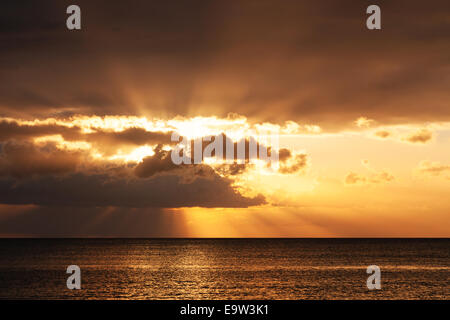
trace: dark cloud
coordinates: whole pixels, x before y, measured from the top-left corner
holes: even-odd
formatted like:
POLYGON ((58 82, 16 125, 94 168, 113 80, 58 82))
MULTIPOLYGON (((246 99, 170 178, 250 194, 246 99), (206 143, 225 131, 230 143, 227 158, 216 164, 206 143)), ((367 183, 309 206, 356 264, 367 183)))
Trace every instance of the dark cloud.
POLYGON ((60 177, 52 176, 39 177, 19 181, 9 178, 0 179, 0 204, 32 204, 46 206, 66 206, 97 207, 111 206, 124 207, 151 207, 166 208, 189 207, 246 207, 265 203, 264 197, 260 196, 253 198, 244 197, 231 187, 231 181, 216 175, 207 178, 199 177, 188 183, 180 175, 171 175, 157 176, 151 179, 128 179, 115 177, 104 174, 93 174, 76 173, 60 177))
POLYGON ((278 153, 279 159, 280 162, 284 162, 290 158, 291 158, 292 155, 290 150, 285 148, 281 148, 278 153))
POLYGON ((49 143, 39 147, 27 142, 21 143, 11 142, 7 142, 1 145, 0 154, 0 176, 10 176, 18 178, 25 178, 37 175, 41 175, 52 174, 56 175, 74 171, 81 160, 81 156, 80 152, 68 151, 57 149, 53 144, 49 143))
MULTIPOLYGON (((98 159, 94 161, 90 156, 90 151, 74 151, 56 146, 54 142, 36 143, 31 142, 31 138, 43 135, 62 133, 65 127, 45 125, 32 126, 7 123, 5 127, 9 126, 14 129, 9 135, 4 134, 4 138, 15 138, 0 144, 0 193, 0 204, 28 204, 48 206, 73 206, 92 207, 103 206, 132 207, 162 207, 167 208, 199 206, 204 207, 244 207, 266 203, 263 197, 247 198, 232 187, 232 180, 225 178, 244 173, 249 164, 225 164, 216 170, 204 164, 190 164, 174 165, 170 151, 163 150, 163 144, 158 144, 154 150, 155 154, 136 164, 109 163, 98 159)), ((97 131, 93 133, 82 134, 77 127, 77 140, 90 142, 95 145, 118 149, 121 145, 147 143, 168 142, 169 134, 149 132, 133 128, 118 132, 97 131)), ((221 137, 233 145, 235 152, 238 145, 222 134, 221 137)), ((249 140, 243 140, 246 147, 246 160, 248 160, 249 140)), ((255 143, 259 149, 266 148, 255 143)))
POLYGON ((447 0, 421 1, 377 1, 382 10, 382 31, 370 31, 365 28, 366 8, 373 2, 352 0, 311 2, 263 0, 236 4, 229 1, 204 0, 159 2, 139 1, 77 1, 82 10, 82 31, 67 31, 65 25, 65 10, 71 1, 20 2, 8 0, 2 2, 0 54, 0 115, 21 115, 28 117, 68 112, 91 114, 133 114, 168 117, 175 115, 210 115, 225 116, 229 111, 247 115, 252 120, 277 122, 287 120, 318 123, 331 127, 351 125, 355 119, 363 115, 380 122, 397 123, 419 121, 450 120, 450 111, 448 107, 450 78, 447 70, 450 64, 448 35, 450 31, 448 16, 450 4, 447 0))
POLYGON ((21 140, 27 140, 33 138, 42 136, 55 135, 60 135, 64 138, 68 140, 78 140, 81 136, 79 128, 73 127, 62 126, 51 124, 32 125, 24 124, 20 124, 16 121, 0 120, 0 141, 4 141, 12 139, 21 140))
POLYGON ((292 162, 290 162, 286 163, 286 159, 284 162, 280 162, 280 166, 278 170, 280 173, 285 174, 291 174, 301 172, 307 167, 308 163, 308 156, 305 154, 297 154, 292 160, 292 162))
POLYGON ((56 124, 21 124, 17 121, 5 120, 0 120, 0 141, 15 140, 30 140, 38 137, 55 135, 59 135, 67 141, 83 141, 91 143, 93 146, 106 155, 110 155, 115 153, 120 149, 123 151, 128 151, 133 148, 144 145, 169 144, 174 144, 171 141, 171 132, 154 132, 148 131, 142 128, 128 128, 118 132, 111 131, 98 128, 93 132, 87 133, 82 132, 79 127, 75 126, 70 127, 56 124))
POLYGON ((171 158, 171 151, 162 150, 162 146, 158 145, 154 150, 155 154, 153 156, 145 157, 142 162, 137 165, 134 170, 136 176, 143 178, 151 177, 157 173, 170 171, 181 168, 173 162, 171 158))
POLYGON ((294 156, 290 150, 285 148, 281 148, 278 152, 278 156, 280 164, 279 167, 278 172, 284 174, 288 174, 301 173, 307 168, 308 164, 308 155, 301 153, 294 156))
POLYGON ((133 145, 156 144, 171 144, 171 132, 166 133, 160 132, 151 132, 141 128, 131 128, 118 132, 111 132, 99 131, 92 133, 86 135, 86 140, 90 142, 93 141, 100 144, 129 144, 133 145))
MULTIPOLYGON (((215 144, 216 139, 222 139, 222 156, 219 161, 225 160, 227 155, 226 153, 227 143, 231 146, 231 148, 234 153, 233 159, 234 163, 221 164, 215 169, 221 174, 225 176, 234 176, 242 174, 251 166, 250 151, 250 143, 254 144, 256 153, 255 158, 261 159, 260 152, 270 157, 272 152, 271 148, 257 142, 253 137, 243 138, 236 142, 234 142, 224 134, 220 134, 206 141, 203 137, 190 141, 190 151, 189 156, 185 159, 189 163, 175 165, 171 157, 171 153, 176 151, 168 151, 162 150, 162 144, 155 149, 155 155, 144 158, 142 162, 137 165, 135 169, 135 174, 139 177, 149 177, 162 172, 166 172, 183 168, 192 164, 196 166, 194 162, 196 146, 201 146, 202 161, 204 160, 205 150, 209 144, 215 144), (244 155, 238 155, 238 144, 243 145, 244 155), (244 163, 239 162, 244 161, 244 163)), ((304 170, 308 164, 308 158, 306 154, 297 154, 294 157, 289 149, 283 148, 279 150, 277 155, 280 162, 280 167, 278 171, 283 174, 293 174, 304 170)), ((212 149, 211 157, 220 157, 215 153, 216 149, 212 149)), ((270 158, 267 158, 267 166, 271 165, 270 158)), ((184 151, 179 151, 181 157, 184 151)))
POLYGON ((219 167, 218 170, 220 173, 226 176, 235 176, 243 174, 248 168, 249 165, 248 164, 244 164, 235 163, 231 164, 224 164, 219 167))
POLYGON ((188 141, 190 149, 189 159, 195 162, 195 156, 198 145, 202 149, 197 151, 202 155, 201 159, 202 161, 206 154, 205 149, 209 146, 217 146, 217 149, 213 148, 207 150, 211 156, 223 160, 228 159, 227 148, 232 155, 230 160, 248 163, 252 158, 257 159, 263 159, 265 156, 270 157, 272 153, 271 147, 258 142, 253 136, 242 138, 235 142, 229 137, 224 132, 215 136, 201 137, 188 141), (221 157, 216 151, 221 151, 221 157), (221 150, 220 150, 220 146, 222 146, 221 150))

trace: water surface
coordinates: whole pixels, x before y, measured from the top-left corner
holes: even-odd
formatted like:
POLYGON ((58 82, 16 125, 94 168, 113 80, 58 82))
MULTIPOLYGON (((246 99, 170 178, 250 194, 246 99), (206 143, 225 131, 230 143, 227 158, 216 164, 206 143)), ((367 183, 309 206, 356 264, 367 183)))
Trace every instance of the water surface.
POLYGON ((191 239, 0 239, 0 298, 15 299, 450 299, 450 239, 191 239), (74 264, 81 267, 82 290, 67 290, 66 285, 66 267, 74 264), (366 268, 370 265, 378 265, 381 269, 382 290, 368 291, 366 284, 366 268))

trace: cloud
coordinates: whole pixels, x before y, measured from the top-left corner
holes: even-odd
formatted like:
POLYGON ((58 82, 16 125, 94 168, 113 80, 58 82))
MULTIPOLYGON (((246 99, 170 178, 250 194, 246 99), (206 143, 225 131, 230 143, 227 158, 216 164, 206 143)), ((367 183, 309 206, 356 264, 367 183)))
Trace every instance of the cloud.
POLYGON ((130 128, 117 132, 110 132, 98 130, 93 133, 86 134, 83 140, 89 142, 104 154, 109 155, 116 153, 119 148, 122 151, 131 149, 141 145, 171 144, 171 132, 154 132, 148 131, 142 128, 130 128))
MULTIPOLYGON (((37 120, 29 122, 9 118, 0 120, 0 141, 15 140, 32 140, 39 137, 60 136, 66 141, 79 141, 88 142, 101 152, 107 155, 111 155, 117 152, 117 150, 128 151, 140 145, 172 144, 170 131, 149 131, 144 128, 134 127, 129 127, 121 129, 121 131, 114 131, 109 128, 95 127, 85 131, 73 123, 69 120, 46 119, 41 121, 37 120)), ((96 120, 92 119, 93 123, 96 120)))
POLYGON ((351 173, 348 173, 345 179, 345 183, 348 184, 352 184, 365 183, 366 181, 366 177, 363 176, 353 172, 349 172, 351 173))
POLYGON ((393 181, 395 178, 391 173, 384 171, 377 173, 370 176, 369 181, 371 183, 377 184, 378 183, 384 183, 393 181))
MULTIPOLYGON (((1 145, 0 160, 0 204, 31 204, 51 206, 83 206, 88 207, 99 206, 148 207, 187 207, 191 206, 208 207, 245 207, 265 203, 264 197, 248 198, 242 195, 232 187, 232 181, 219 175, 211 168, 203 164, 178 166, 174 165, 168 152, 156 147, 154 157, 147 157, 133 168, 129 165, 113 166, 107 162, 83 162, 83 153, 58 149, 51 142, 38 147, 28 142, 22 143, 8 142, 1 145), (155 179, 144 179, 155 175, 155 179), (158 177, 159 173, 167 173, 158 177), (134 172, 135 177, 130 173, 134 172)), ((240 169, 232 169, 231 174, 237 174, 240 169)))
POLYGON ((290 150, 285 148, 283 148, 279 150, 278 154, 279 160, 280 162, 284 162, 291 158, 292 154, 290 150))
POLYGON ((244 164, 234 163, 232 164, 223 164, 219 166, 218 166, 216 170, 221 174, 225 176, 235 176, 243 174, 248 168, 249 166, 248 164, 244 164))
POLYGON ((12 139, 19 140, 28 140, 36 137, 56 135, 60 135, 64 138, 68 140, 75 140, 81 137, 80 129, 77 127, 72 127, 64 126, 53 124, 21 124, 17 121, 13 119, 0 119, 0 141, 4 141, 12 139))
MULTIPOLYGON (((214 138, 223 140, 223 154, 226 155, 226 144, 231 145, 234 152, 234 163, 220 163, 221 159, 216 159, 210 166, 206 163, 174 165, 171 155, 173 143, 170 138, 173 130, 189 122, 178 124, 168 121, 150 122, 145 119, 138 119, 125 117, 79 117, 75 116, 68 119, 38 119, 30 121, 11 119, 4 119, 0 123, 1 138, 6 140, 0 142, 0 191, 4 194, 0 199, 0 203, 19 205, 102 207, 110 206, 125 207, 152 207, 173 208, 186 206, 213 207, 244 207, 265 204, 264 196, 248 197, 242 194, 234 185, 236 179, 254 164, 249 163, 250 144, 254 143, 257 151, 270 154, 278 151, 280 158, 279 172, 283 174, 293 174, 304 171, 308 163, 306 155, 293 153, 287 148, 276 151, 260 143, 253 136, 232 139, 222 132, 214 138), (238 156, 237 152, 242 142, 244 156, 238 156), (149 191, 153 196, 146 195, 149 191)), ((203 153, 210 141, 203 141, 201 144, 203 153)), ((191 140, 190 148, 195 144, 195 140, 191 140)), ((218 156, 213 152, 213 158, 218 156)))
MULTIPOLYGON (((215 161, 217 170, 226 175, 235 175, 242 174, 250 164, 251 156, 250 149, 251 142, 255 146, 255 158, 260 159, 261 152, 270 156, 271 152, 271 148, 257 142, 254 137, 242 138, 235 142, 223 133, 212 137, 201 137, 191 140, 186 140, 185 145, 181 145, 181 150, 163 150, 162 145, 158 145, 154 150, 155 154, 144 158, 142 162, 137 165, 135 169, 135 174, 140 177, 149 177, 159 172, 171 171, 191 165, 198 165, 206 160, 209 154, 215 161), (183 157, 184 162, 180 164, 174 164, 172 157, 172 152, 178 152, 178 156, 183 157), (228 159, 227 148, 227 144, 233 153, 232 159, 228 159), (239 154, 240 145, 243 146, 242 150, 243 154, 239 154), (225 160, 230 161, 235 161, 233 163, 224 164, 225 160), (221 157, 216 151, 222 151, 221 157), (211 150, 210 146, 218 147, 211 150), (200 160, 200 163, 195 162, 200 160), (196 155, 198 153, 198 160, 196 155)), ((282 160, 286 155, 288 151, 290 156, 290 151, 286 149, 282 149, 282 160)))
POLYGON ((380 130, 375 132, 375 136, 379 137, 380 138, 384 138, 382 139, 390 137, 392 134, 392 133, 386 130, 380 130))
MULTIPOLYGON (((93 158, 89 149, 68 148, 51 141, 44 141, 37 143, 29 141, 10 140, 0 143, 0 204, 31 204, 49 206, 81 206, 85 207, 106 206, 131 207, 187 207, 191 206, 208 207, 246 207, 265 203, 264 196, 259 196, 251 198, 241 195, 233 185, 233 181, 225 177, 240 174, 245 170, 236 164, 228 165, 225 176, 220 176, 214 169, 205 164, 177 166, 173 163, 168 150, 163 150, 161 143, 155 147, 153 156, 146 157, 140 162, 119 162, 105 158, 93 158)), ((161 137, 156 137, 155 142, 161 137)))
POLYGON ((270 157, 272 151, 271 146, 267 146, 257 141, 256 137, 251 136, 239 138, 236 142, 224 133, 222 133, 210 138, 212 139, 210 140, 205 137, 201 137, 190 141, 191 152, 190 157, 195 162, 195 154, 197 145, 201 146, 201 154, 206 157, 205 150, 209 145, 213 146, 215 142, 220 142, 215 145, 219 148, 222 145, 222 155, 216 154, 216 149, 211 149, 211 156, 219 160, 223 160, 228 159, 227 149, 229 148, 233 154, 231 160, 236 161, 250 162, 251 158, 262 159, 261 155, 270 157))
POLYGON ((280 161, 280 166, 278 170, 278 172, 282 173, 283 174, 290 174, 302 172, 305 170, 308 165, 308 156, 305 154, 296 154, 295 156, 291 156, 288 160, 280 161))
POLYGON ((81 161, 82 153, 57 149, 54 144, 48 143, 40 147, 38 147, 28 142, 21 143, 13 142, 7 142, 0 145, 0 176, 11 176, 17 178, 25 178, 37 175, 43 175, 52 174, 57 175, 69 172, 73 172, 81 161))
POLYGON ((145 178, 150 177, 158 173, 163 172, 169 171, 177 169, 180 169, 180 166, 174 163, 171 158, 171 151, 162 150, 162 146, 158 145, 154 151, 156 153, 152 156, 149 156, 144 158, 142 162, 139 163, 134 169, 135 175, 141 178, 145 178))
POLYGON ((284 174, 292 174, 304 171, 308 165, 308 157, 305 153, 296 154, 294 155, 290 150, 285 148, 281 148, 278 152, 279 164, 278 172, 284 174))
POLYGON ((113 4, 109 1, 77 1, 89 18, 83 21, 83 31, 69 33, 61 21, 67 2, 40 1, 39 9, 17 2, 6 5, 0 13, 2 23, 0 51, 0 114, 10 116, 39 117, 51 114, 131 114, 162 117, 206 115, 224 116, 237 110, 253 121, 303 121, 320 125, 326 130, 346 127, 362 114, 383 123, 409 123, 413 121, 441 121, 450 119, 450 110, 447 106, 450 97, 447 48, 450 29, 446 12, 450 11, 450 3, 446 0, 437 0, 424 6, 422 1, 409 1, 407 8, 396 2, 383 2, 383 10, 389 13, 389 21, 397 21, 381 33, 369 35, 360 20, 364 18, 366 5, 351 0, 310 2, 293 1, 282 5, 276 0, 244 3, 238 8, 230 2, 214 1, 199 1, 194 4, 138 1, 131 7, 124 2, 113 4), (420 24, 410 25, 420 16, 420 24))
POLYGON ((421 143, 423 144, 429 142, 433 137, 433 132, 427 129, 423 129, 411 134, 404 138, 404 140, 413 143, 421 143))
MULTIPOLYGON (((446 165, 442 164, 439 162, 435 162, 424 160, 425 161, 421 161, 417 169, 418 172, 422 174, 433 176, 439 176, 447 174, 450 174, 450 169, 450 165, 446 165)), ((448 176, 450 179, 450 175, 448 176)))
MULTIPOLYGON (((434 134, 432 130, 425 128, 418 128, 414 125, 396 125, 392 126, 374 128, 374 131, 369 131, 371 136, 380 139, 388 139, 392 141, 400 142, 404 143, 421 144, 425 144, 433 140, 434 134)), ((439 127, 439 124, 433 124, 434 127, 439 127)))
POLYGON ((170 144, 171 142, 171 132, 154 132, 148 131, 142 128, 130 128, 122 131, 116 132, 112 132, 98 131, 94 133, 87 134, 87 141, 94 141, 97 143, 120 144, 122 143, 127 144, 139 145, 148 144, 157 144, 161 143, 170 144))
POLYGON ((370 175, 364 175, 353 172, 348 173, 344 180, 345 184, 350 185, 356 185, 375 184, 386 183, 395 180, 395 177, 391 174, 390 173, 385 171, 381 171, 381 172, 369 174, 370 175))
POLYGON ((157 176, 151 179, 133 179, 116 177, 105 174, 98 174, 75 173, 59 177, 53 176, 44 176, 19 181, 9 178, 0 178, 0 204, 31 204, 43 206, 96 207, 105 207, 109 206, 142 208, 144 207, 165 208, 192 207, 246 207, 264 204, 265 200, 262 195, 252 198, 243 196, 231 186, 231 181, 216 175, 207 178, 199 176, 193 181, 189 183, 182 181, 183 177, 178 175, 171 175, 157 176))

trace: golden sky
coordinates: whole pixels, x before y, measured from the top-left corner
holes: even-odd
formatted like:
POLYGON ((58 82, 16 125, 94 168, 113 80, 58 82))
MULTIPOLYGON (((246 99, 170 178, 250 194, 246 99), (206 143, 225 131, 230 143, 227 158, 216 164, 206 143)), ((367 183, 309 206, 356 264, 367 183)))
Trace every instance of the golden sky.
POLYGON ((78 1, 82 11, 82 31, 65 30, 65 7, 71 3, 43 1, 33 5, 10 2, 0 13, 0 21, 5 21, 0 34, 0 236, 117 237, 450 237, 450 41, 450 5, 448 1, 395 1, 377 1, 382 10, 382 30, 370 31, 365 28, 365 9, 370 2, 358 1, 249 1, 236 5, 229 1, 204 1, 164 3, 134 0, 132 4, 102 1, 78 1), (254 138, 260 148, 270 147, 280 160, 274 167, 259 159, 253 163, 227 163, 211 157, 199 164, 175 165, 170 157, 176 143, 171 140, 172 133, 192 139, 221 135, 233 143, 254 138), (266 141, 267 133, 278 140, 277 148, 266 141))

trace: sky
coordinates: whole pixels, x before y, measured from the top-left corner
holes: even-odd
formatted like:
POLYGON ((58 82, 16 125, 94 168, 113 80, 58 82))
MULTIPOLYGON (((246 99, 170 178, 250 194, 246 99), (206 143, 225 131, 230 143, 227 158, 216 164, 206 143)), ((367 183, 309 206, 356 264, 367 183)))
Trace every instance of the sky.
POLYGON ((450 4, 447 0, 403 1, 235 1, 208 0, 178 1, 3 1, 0 8, 0 237, 450 237, 450 4), (247 153, 251 143, 279 159, 272 162, 258 155, 255 159, 235 157, 226 162, 218 153, 191 163, 174 164, 172 155, 176 151, 193 161, 190 142, 204 140, 227 142, 237 150, 241 141, 247 153), (382 30, 366 29, 366 7, 376 3, 381 9, 382 30), (81 9, 81 30, 66 29, 66 8, 75 2, 81 9), (180 153, 174 136, 190 140, 180 153))

